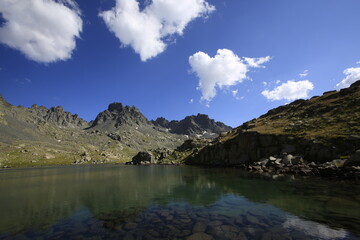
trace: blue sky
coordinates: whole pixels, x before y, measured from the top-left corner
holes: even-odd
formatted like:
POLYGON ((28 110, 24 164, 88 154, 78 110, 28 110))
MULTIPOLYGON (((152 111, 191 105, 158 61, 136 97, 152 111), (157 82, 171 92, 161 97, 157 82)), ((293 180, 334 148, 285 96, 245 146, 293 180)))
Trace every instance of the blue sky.
POLYGON ((43 0, 3 0, 0 4, 1 19, 0 36, 0 92, 11 104, 29 107, 34 103, 48 107, 62 105, 65 110, 78 114, 86 120, 92 120, 112 102, 120 102, 138 107, 147 118, 152 119, 162 116, 170 120, 183 118, 188 115, 204 113, 217 120, 236 127, 246 121, 264 114, 270 109, 298 98, 306 98, 321 94, 326 91, 345 87, 360 78, 360 35, 358 19, 359 0, 231 0, 227 1, 207 0, 186 0, 189 6, 178 6, 179 1, 167 0, 139 1, 139 12, 134 11, 135 0, 98 0, 70 0, 53 2, 52 6, 44 4, 43 0), (25 26, 18 31, 13 31, 11 23, 17 23, 27 18, 25 26), (126 15, 114 14, 119 8, 126 15), (136 29, 129 28, 137 22, 136 29), (134 6, 124 6, 131 2, 134 6))

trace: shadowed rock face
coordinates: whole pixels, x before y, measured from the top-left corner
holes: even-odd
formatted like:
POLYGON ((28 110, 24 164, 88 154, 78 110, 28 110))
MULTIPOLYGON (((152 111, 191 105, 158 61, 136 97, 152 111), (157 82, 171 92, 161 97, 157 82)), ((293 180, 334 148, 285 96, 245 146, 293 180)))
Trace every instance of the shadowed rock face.
POLYGON ((170 132, 178 134, 194 135, 198 134, 202 134, 205 132, 219 134, 231 130, 231 127, 228 126, 221 122, 217 122, 209 118, 208 115, 203 114, 194 115, 185 117, 184 119, 179 121, 175 120, 169 122, 169 121, 164 118, 159 118, 152 122, 154 125, 170 129, 170 132))
POLYGON ((90 128, 105 128, 103 129, 112 128, 117 128, 122 125, 137 125, 142 126, 151 124, 147 119, 136 107, 124 106, 120 103, 113 103, 108 106, 108 109, 98 114, 97 118, 93 122, 90 128))

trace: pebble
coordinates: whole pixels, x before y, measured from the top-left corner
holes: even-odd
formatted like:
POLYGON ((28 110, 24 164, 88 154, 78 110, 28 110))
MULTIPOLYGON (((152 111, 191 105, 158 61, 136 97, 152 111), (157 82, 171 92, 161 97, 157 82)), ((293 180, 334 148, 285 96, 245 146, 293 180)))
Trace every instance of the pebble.
POLYGON ((197 222, 194 226, 192 230, 193 233, 199 232, 203 232, 205 231, 207 227, 205 223, 201 222, 197 222))
POLYGON ((199 233, 195 233, 188 237, 187 240, 211 240, 215 239, 211 236, 203 232, 197 232, 199 233))

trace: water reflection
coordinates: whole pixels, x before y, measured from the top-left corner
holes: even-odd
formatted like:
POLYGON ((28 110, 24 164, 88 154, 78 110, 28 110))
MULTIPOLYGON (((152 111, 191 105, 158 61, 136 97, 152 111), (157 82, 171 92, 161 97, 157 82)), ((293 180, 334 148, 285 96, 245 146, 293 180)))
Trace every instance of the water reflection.
POLYGON ((146 239, 173 238, 185 238, 197 237, 201 234, 218 239, 266 238, 295 239, 304 237, 314 239, 356 238, 360 230, 360 188, 352 182, 328 182, 315 179, 303 180, 278 180, 262 179, 234 169, 205 169, 192 167, 150 166, 144 167, 109 165, 101 166, 84 166, 0 171, 0 190, 2 194, 0 200, 0 236, 6 237, 51 238, 99 236, 100 238, 119 237, 138 237, 146 239))

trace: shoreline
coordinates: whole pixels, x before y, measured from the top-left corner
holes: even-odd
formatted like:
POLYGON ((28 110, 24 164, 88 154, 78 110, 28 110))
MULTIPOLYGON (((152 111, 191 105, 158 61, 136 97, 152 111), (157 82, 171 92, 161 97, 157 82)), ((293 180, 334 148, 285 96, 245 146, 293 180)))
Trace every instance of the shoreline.
POLYGON ((315 164, 314 162, 294 165, 290 164, 282 166, 278 166, 262 164, 259 162, 230 166, 220 165, 216 166, 212 165, 204 165, 190 164, 176 163, 154 164, 140 164, 136 165, 123 163, 116 163, 106 162, 108 163, 86 164, 70 164, 48 165, 42 165, 23 167, 17 167, 1 168, 0 171, 4 172, 8 170, 19 170, 36 169, 49 168, 66 167, 95 166, 109 166, 113 165, 124 166, 189 166, 205 168, 230 169, 237 169, 257 176, 261 176, 274 179, 290 177, 293 178, 299 177, 304 178, 317 178, 327 180, 338 180, 353 181, 360 182, 360 167, 356 166, 343 166, 339 167, 335 165, 331 165, 328 163, 315 164))

